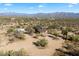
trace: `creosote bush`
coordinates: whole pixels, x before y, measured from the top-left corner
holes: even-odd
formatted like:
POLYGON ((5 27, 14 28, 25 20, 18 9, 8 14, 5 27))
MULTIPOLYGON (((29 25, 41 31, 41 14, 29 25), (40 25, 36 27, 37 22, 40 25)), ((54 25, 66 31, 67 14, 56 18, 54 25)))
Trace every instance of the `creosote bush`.
POLYGON ((65 40, 64 46, 63 44, 62 48, 56 49, 56 52, 53 54, 56 56, 79 56, 79 42, 72 41, 71 43, 71 41, 67 41, 67 43, 65 40))
POLYGON ((67 35, 68 34, 68 30, 67 29, 63 29, 62 32, 63 35, 67 35))
POLYGON ((10 33, 14 31, 14 28, 9 28, 7 31, 7 33, 10 33))
POLYGON ((74 35, 76 36, 72 35, 69 35, 71 36, 67 36, 67 39, 73 41, 79 41, 79 35, 74 35))
POLYGON ((47 27, 50 29, 59 29, 59 24, 54 24, 47 27))
POLYGON ((73 29, 72 27, 66 27, 66 31, 67 29, 70 33, 71 31, 72 33, 73 29))
POLYGON ((79 41, 79 35, 75 35, 77 36, 74 36, 74 40, 77 41, 79 41))
POLYGON ((16 31, 14 33, 14 37, 20 39, 20 40, 24 40, 25 38, 25 37, 24 33, 16 31))
POLYGON ((69 33, 67 32, 72 32, 74 30, 70 27, 67 27, 62 29, 62 33, 63 35, 67 35, 69 33))
POLYGON ((40 47, 44 47, 47 46, 48 42, 48 41, 44 39, 41 39, 35 42, 33 42, 33 44, 40 47))
POLYGON ((74 36, 72 35, 67 35, 67 40, 71 40, 70 41, 74 40, 74 36))
POLYGON ((53 35, 58 36, 59 36, 59 33, 55 32, 54 31, 53 35))
POLYGON ((7 51, 3 52, 5 51, 0 51, 0 56, 26 56, 27 54, 26 50, 22 49, 21 49, 17 51, 11 50, 7 51))
POLYGON ((26 30, 25 34, 31 34, 35 32, 33 28, 29 27, 27 27, 26 29, 25 27, 25 32, 26 30))
POLYGON ((34 26, 33 28, 35 31, 35 33, 40 33, 45 31, 45 28, 42 27, 44 26, 38 25, 34 26))

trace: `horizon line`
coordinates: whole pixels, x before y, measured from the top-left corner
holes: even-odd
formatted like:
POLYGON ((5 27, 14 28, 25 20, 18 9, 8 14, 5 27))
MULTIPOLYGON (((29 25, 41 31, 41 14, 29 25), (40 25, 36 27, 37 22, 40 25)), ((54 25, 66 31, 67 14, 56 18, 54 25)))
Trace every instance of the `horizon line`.
POLYGON ((34 13, 30 13, 18 12, 0 12, 1 13, 16 13, 27 14, 37 14, 48 13, 79 13, 79 12, 68 12, 64 11, 66 12, 40 12, 34 13))

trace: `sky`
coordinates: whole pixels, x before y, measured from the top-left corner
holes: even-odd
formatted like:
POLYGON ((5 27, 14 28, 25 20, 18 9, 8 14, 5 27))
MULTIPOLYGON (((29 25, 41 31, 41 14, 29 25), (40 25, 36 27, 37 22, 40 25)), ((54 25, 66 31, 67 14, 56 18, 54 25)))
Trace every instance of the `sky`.
POLYGON ((0 13, 10 12, 21 13, 26 13, 30 14, 39 13, 48 13, 61 12, 70 12, 79 13, 79 4, 77 3, 0 3, 0 13))

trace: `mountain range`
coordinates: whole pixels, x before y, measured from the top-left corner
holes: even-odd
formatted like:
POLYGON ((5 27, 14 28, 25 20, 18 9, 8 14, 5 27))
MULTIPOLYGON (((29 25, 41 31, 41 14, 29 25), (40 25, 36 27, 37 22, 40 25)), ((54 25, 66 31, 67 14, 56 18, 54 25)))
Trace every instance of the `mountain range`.
POLYGON ((54 19, 55 17, 55 19, 60 18, 60 19, 63 18, 79 18, 79 13, 67 12, 61 12, 49 13, 40 13, 32 14, 20 13, 11 12, 8 12, 4 13, 0 13, 0 16, 25 16, 32 17, 45 18, 50 18, 54 19))

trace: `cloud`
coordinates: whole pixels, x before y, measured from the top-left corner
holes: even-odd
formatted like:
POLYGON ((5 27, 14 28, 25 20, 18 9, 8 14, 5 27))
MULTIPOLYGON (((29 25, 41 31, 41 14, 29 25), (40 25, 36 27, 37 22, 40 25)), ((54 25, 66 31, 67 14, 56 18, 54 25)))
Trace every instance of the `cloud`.
POLYGON ((68 7, 73 7, 79 3, 69 3, 68 7))
POLYGON ((3 4, 6 6, 12 6, 14 4, 8 3, 3 4))
POLYGON ((73 7, 75 5, 71 4, 69 5, 67 6, 69 7, 73 7))
POLYGON ((74 3, 76 2, 72 3, 71 4, 75 5, 79 3, 74 3))
POLYGON ((38 5, 39 9, 40 8, 44 7, 44 5, 38 5))

